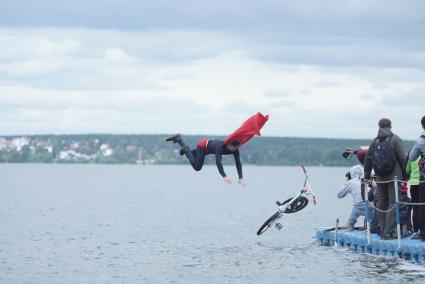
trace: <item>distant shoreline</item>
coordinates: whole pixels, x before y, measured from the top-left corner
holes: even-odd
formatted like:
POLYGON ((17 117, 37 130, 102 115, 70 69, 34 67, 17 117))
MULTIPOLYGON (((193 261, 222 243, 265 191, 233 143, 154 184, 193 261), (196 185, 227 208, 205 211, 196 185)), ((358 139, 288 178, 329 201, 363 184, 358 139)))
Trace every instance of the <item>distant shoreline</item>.
MULTIPOLYGON (((17 136, 0 136, 0 163, 45 163, 68 164, 126 164, 169 165, 187 165, 187 159, 179 155, 179 145, 165 142, 166 134, 125 134, 121 135, 113 134, 88 134, 76 135, 70 134, 68 135, 39 135, 17 136)), ((369 145, 373 138, 369 140, 363 139, 308 138, 284 137, 263 137, 256 137, 241 147, 241 160, 244 165, 275 166, 296 166, 302 164, 313 166, 333 167, 338 166, 348 166, 356 163, 357 159, 345 160, 341 154, 347 147, 355 149, 363 145, 369 145)), ((224 136, 184 135, 185 140, 188 145, 194 146, 200 138, 207 137, 224 139, 224 136)), ((234 164, 233 158, 229 156, 223 156, 223 164, 234 164)), ((405 141, 406 152, 412 147, 414 141, 405 141)), ((206 164, 214 164, 214 159, 209 155, 206 160, 206 164)))

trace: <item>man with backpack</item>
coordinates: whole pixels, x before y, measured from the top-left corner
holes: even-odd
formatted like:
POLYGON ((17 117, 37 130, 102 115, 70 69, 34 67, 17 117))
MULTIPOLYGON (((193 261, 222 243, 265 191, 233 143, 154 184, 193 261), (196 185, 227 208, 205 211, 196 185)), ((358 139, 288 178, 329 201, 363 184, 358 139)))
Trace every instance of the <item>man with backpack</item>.
MULTIPOLYGON (((391 131, 391 122, 388 118, 383 118, 378 121, 379 128, 378 135, 369 146, 368 152, 365 158, 364 173, 366 179, 370 180, 372 168, 376 176, 378 195, 378 209, 383 210, 387 210, 393 208, 390 212, 386 213, 378 211, 378 216, 381 229, 381 239, 397 239, 396 224, 395 197, 394 178, 396 175, 399 180, 405 180, 405 167, 406 153, 403 142, 400 137, 395 134, 391 131)), ((400 181, 398 184, 398 194, 400 194, 401 186, 400 181)))
MULTIPOLYGON (((424 131, 411 150, 409 156, 409 161, 411 162, 416 161, 420 156, 419 165, 419 171, 420 175, 419 180, 420 180, 419 189, 419 198, 418 203, 424 203, 425 201, 425 142, 425 116, 423 116, 421 120, 421 124, 424 131)), ((425 206, 419 206, 419 218, 418 216, 419 224, 419 237, 421 241, 425 242, 425 206)))

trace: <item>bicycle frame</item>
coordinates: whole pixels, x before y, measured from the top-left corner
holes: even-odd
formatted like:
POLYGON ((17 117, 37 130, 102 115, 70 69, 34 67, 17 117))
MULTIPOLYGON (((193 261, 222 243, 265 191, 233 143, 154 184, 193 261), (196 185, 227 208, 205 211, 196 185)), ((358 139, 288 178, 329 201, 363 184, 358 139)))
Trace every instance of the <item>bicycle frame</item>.
POLYGON ((304 189, 302 189, 297 195, 292 198, 290 202, 284 204, 278 207, 278 210, 282 213, 284 213, 288 208, 290 206, 300 197, 305 193, 308 191, 304 189))
POLYGON ((278 210, 263 224, 257 232, 257 235, 260 235, 274 224, 277 229, 279 230, 283 228, 282 224, 275 222, 282 217, 284 213, 293 213, 303 209, 308 203, 308 199, 301 196, 306 195, 311 195, 314 203, 316 206, 316 198, 314 193, 311 188, 308 175, 304 165, 300 165, 305 175, 304 185, 302 189, 300 190, 298 194, 289 200, 284 201, 284 203, 276 202, 278 206, 278 210), (298 206, 294 208, 290 208, 296 201, 300 201, 301 203, 297 205, 298 206))
POLYGON ((305 175, 305 177, 303 189, 301 189, 299 193, 294 197, 293 197, 291 201, 283 205, 279 206, 279 211, 283 212, 282 213, 286 211, 286 209, 294 203, 298 198, 304 194, 308 195, 312 195, 314 205, 316 205, 316 198, 314 193, 311 189, 311 184, 310 186, 308 175, 304 165, 301 165, 301 167, 305 175))

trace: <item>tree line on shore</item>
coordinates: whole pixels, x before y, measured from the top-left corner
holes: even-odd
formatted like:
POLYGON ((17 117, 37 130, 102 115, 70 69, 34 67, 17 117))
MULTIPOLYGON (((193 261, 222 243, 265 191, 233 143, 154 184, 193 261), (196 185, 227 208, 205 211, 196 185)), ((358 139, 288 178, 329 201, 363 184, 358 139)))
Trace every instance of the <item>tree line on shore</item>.
MULTIPOLYGON (((23 136, 4 136, 0 138, 0 163, 87 163, 140 164, 184 164, 188 162, 178 154, 178 146, 168 143, 164 139, 169 135, 125 135, 103 134, 87 134, 83 135, 45 135, 23 136)), ((355 149, 363 145, 369 145, 372 140, 358 139, 299 138, 291 137, 257 137, 241 147, 241 161, 245 164, 281 166, 286 165, 290 166, 302 164, 317 166, 348 166, 356 163, 356 159, 346 160, 342 158, 342 152, 348 147, 355 149)), ((185 135, 185 142, 193 147, 200 138, 205 137, 224 139, 224 136, 215 136, 185 135)), ((225 156, 222 161, 227 164, 234 162, 231 156, 225 156)), ((405 141, 406 149, 410 149, 414 141, 405 141)), ((215 162, 213 157, 207 157, 206 164, 211 164, 215 162)))

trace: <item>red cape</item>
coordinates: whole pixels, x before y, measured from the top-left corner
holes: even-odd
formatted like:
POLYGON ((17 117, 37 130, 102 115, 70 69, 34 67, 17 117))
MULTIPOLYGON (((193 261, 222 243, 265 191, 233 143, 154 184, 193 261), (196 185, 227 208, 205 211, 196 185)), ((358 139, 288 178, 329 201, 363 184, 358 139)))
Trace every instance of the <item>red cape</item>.
POLYGON ((225 140, 224 144, 226 144, 233 141, 239 140, 242 146, 242 144, 244 144, 249 141, 252 137, 256 135, 259 136, 261 135, 260 130, 262 128, 269 118, 268 114, 265 116, 259 112, 258 113, 248 119, 233 133, 225 140))

